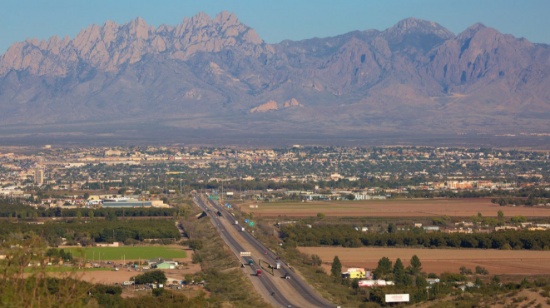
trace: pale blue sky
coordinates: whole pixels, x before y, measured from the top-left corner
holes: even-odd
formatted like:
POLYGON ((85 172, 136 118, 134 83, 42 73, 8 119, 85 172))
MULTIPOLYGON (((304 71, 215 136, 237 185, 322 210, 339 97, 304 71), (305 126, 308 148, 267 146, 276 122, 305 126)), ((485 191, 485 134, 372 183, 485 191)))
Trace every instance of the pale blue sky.
POLYGON ((193 0, 39 0, 2 0, 0 8, 0 54, 5 52, 11 44, 30 38, 46 39, 54 35, 74 37, 80 30, 92 24, 102 25, 106 20, 112 20, 120 24, 125 23, 139 16, 145 19, 147 23, 156 26, 163 24, 175 25, 181 22, 184 17, 190 17, 201 11, 213 16, 224 10, 235 13, 242 22, 255 29, 266 42, 275 43, 285 39, 298 40, 308 38, 333 36, 355 30, 377 29, 382 30, 409 16, 437 22, 455 33, 459 33, 476 22, 481 22, 502 32, 525 38, 536 43, 550 43, 550 0, 347 0, 193 0))

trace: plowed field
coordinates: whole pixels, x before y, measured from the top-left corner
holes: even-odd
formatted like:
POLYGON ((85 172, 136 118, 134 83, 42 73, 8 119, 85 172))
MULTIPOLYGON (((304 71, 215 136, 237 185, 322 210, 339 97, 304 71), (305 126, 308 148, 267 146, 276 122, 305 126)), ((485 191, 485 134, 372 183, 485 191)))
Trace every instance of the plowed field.
POLYGON ((409 248, 352 248, 330 247, 300 247, 299 251, 309 254, 318 254, 323 261, 323 265, 329 273, 333 256, 338 256, 344 268, 349 267, 357 267, 371 269, 376 268, 378 260, 383 257, 388 257, 393 263, 398 257, 402 260, 404 265, 408 266, 411 257, 416 254, 422 263, 423 271, 436 273, 449 272, 458 272, 460 267, 464 266, 474 271, 476 266, 481 266, 487 269, 490 275, 498 274, 525 275, 550 274, 550 251, 516 251, 469 249, 431 249, 409 248))
POLYGON ((252 212, 256 217, 275 217, 279 216, 298 217, 314 216, 318 213, 323 213, 327 216, 350 217, 430 217, 438 216, 467 217, 476 215, 480 213, 486 217, 496 217, 499 210, 503 211, 506 217, 518 216, 533 217, 545 217, 550 216, 550 208, 532 207, 504 207, 491 203, 490 198, 479 198, 475 199, 414 199, 347 201, 289 202, 259 203, 257 208, 251 208, 247 205, 242 205, 241 210, 248 213, 252 212))

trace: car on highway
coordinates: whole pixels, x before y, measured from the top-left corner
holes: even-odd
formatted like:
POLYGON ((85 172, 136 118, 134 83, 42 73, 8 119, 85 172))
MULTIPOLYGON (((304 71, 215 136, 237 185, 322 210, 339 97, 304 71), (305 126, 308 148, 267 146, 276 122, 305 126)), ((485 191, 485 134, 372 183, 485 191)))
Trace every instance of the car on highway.
POLYGON ((284 279, 290 279, 291 277, 289 273, 285 273, 284 277, 283 275, 284 279))

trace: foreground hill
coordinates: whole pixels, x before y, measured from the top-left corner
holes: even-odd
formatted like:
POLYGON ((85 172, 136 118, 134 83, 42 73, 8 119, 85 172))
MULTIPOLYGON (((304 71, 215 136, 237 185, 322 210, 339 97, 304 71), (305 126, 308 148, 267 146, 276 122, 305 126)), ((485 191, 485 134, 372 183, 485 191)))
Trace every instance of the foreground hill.
POLYGON ((437 23, 408 18, 385 30, 355 31, 335 37, 266 44, 251 27, 241 24, 235 15, 223 11, 213 19, 203 13, 184 19, 180 25, 153 27, 140 18, 123 25, 108 22, 102 26, 93 25, 81 31, 74 39, 53 37, 46 41, 30 40, 14 44, 0 59, 0 134, 17 138, 54 136, 73 138, 101 137, 124 138, 173 138, 178 135, 203 135, 222 139, 226 136, 246 136, 252 138, 284 138, 288 136, 319 137, 382 136, 386 134, 428 135, 433 134, 489 134, 550 133, 550 47, 501 33, 477 23, 456 36, 437 23))

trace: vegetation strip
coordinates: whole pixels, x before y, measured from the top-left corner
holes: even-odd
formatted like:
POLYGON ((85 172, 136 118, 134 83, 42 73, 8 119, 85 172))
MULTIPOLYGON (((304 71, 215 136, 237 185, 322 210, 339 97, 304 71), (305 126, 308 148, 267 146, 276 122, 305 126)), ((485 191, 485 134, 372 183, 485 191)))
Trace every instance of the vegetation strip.
POLYGON ((162 246, 136 246, 132 247, 97 247, 75 248, 70 248, 68 249, 76 258, 82 254, 89 260, 124 260, 122 259, 131 260, 161 258, 186 258, 186 252, 182 249, 171 248, 162 246))

